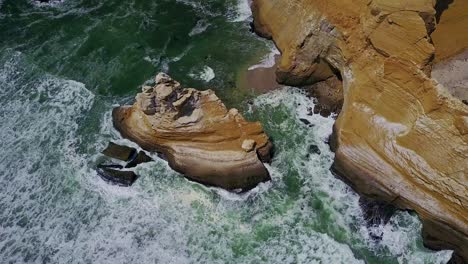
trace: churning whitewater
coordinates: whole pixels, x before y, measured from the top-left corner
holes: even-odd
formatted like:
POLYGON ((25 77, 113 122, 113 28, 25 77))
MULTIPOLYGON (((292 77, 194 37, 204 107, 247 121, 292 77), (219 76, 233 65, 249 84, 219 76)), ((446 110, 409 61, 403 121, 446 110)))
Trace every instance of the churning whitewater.
POLYGON ((407 212, 396 213, 388 224, 370 228, 366 226, 358 201, 359 197, 344 183, 333 176, 329 170, 334 158, 327 143, 335 119, 309 114, 315 102, 298 88, 287 87, 258 96, 237 85, 236 74, 268 57, 271 45, 248 32, 250 12, 246 1, 199 0, 127 1, 105 0, 97 4, 92 1, 69 0, 52 7, 32 5, 30 1, 6 0, 0 3, 0 29, 11 37, 0 39, 0 116, 2 121, 0 132, 0 263, 338 263, 446 263, 452 252, 430 252, 423 247, 420 235, 421 224, 417 217, 407 212), (213 88, 229 105, 239 108, 248 119, 260 121, 275 143, 275 158, 268 168, 273 180, 243 194, 236 194, 190 182, 169 168, 166 162, 153 155, 155 161, 137 166, 136 171, 140 177, 132 187, 124 188, 107 184, 95 173, 95 166, 103 157, 100 151, 111 141, 138 148, 136 144, 122 138, 112 125, 111 110, 114 106, 132 102, 135 91, 160 69, 168 71, 186 85, 203 88, 213 88), (144 17, 147 24, 127 32, 118 22, 137 21, 144 17), (188 21, 181 21, 180 13, 196 17, 188 21), (64 23, 55 32, 47 30, 47 26, 58 27, 55 23, 64 23), (155 33, 162 38, 154 41, 147 35, 155 33), (380 235, 380 240, 373 239, 371 234, 380 235))

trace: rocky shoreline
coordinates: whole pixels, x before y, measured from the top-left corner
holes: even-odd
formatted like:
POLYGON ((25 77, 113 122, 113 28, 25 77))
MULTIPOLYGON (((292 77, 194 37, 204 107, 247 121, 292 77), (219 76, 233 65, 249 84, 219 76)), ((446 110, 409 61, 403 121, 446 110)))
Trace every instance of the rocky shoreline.
MULTIPOLYGON (((342 93, 339 85, 327 85, 335 90, 329 94, 343 94, 343 102, 331 142, 335 152, 335 161, 332 169, 362 195, 397 207, 416 211, 423 222, 423 235, 425 246, 436 250, 447 249, 455 250, 453 262, 468 261, 468 178, 468 107, 448 92, 446 88, 430 77, 436 47, 432 43, 431 34, 437 27, 438 18, 433 1, 390 1, 386 0, 356 1, 321 0, 313 1, 254 0, 252 5, 254 17, 254 28, 259 35, 273 40, 282 53, 277 72, 277 80, 281 83, 294 86, 316 85, 334 76, 342 81, 342 93)), ((326 102, 327 93, 316 91, 326 102)), ((439 28, 438 35, 445 34, 439 28)))

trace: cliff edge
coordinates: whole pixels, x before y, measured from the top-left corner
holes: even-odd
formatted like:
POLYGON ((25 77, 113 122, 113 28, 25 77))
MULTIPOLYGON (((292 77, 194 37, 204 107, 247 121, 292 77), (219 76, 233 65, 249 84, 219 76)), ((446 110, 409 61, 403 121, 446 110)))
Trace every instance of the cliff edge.
POLYGON ((336 153, 333 169, 344 178, 361 194, 392 203, 400 208, 415 210, 423 221, 423 236, 425 245, 433 249, 454 249, 457 255, 468 262, 468 107, 448 92, 446 88, 429 76, 436 51, 430 35, 438 24, 434 0, 253 0, 254 28, 262 36, 273 39, 282 55, 277 71, 278 82, 291 85, 306 85, 325 80, 334 74, 342 79, 344 103, 334 129, 334 145, 336 153))

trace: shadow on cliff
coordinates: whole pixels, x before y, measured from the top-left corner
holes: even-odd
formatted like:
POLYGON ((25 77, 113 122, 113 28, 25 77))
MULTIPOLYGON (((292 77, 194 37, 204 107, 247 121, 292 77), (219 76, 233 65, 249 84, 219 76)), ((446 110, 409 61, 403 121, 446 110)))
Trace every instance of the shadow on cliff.
POLYGON ((442 16, 442 15, 449 7, 454 1, 455 0, 438 0, 435 6, 436 14, 436 21, 438 24, 440 20, 442 16))

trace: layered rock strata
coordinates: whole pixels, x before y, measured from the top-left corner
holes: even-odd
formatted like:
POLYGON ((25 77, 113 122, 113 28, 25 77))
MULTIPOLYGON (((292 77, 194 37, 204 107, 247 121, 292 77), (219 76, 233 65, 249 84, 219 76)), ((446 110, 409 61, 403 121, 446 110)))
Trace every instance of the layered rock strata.
POLYGON ((135 142, 148 151, 161 153, 173 169, 183 174, 189 179, 209 185, 221 187, 230 190, 240 189, 245 190, 253 188, 259 183, 270 180, 268 172, 262 162, 269 162, 272 145, 259 122, 247 122, 236 109, 227 109, 221 101, 212 90, 201 91, 191 88, 182 88, 180 84, 163 73, 156 75, 156 86, 144 86, 141 93, 136 96, 136 102, 131 106, 121 106, 113 110, 114 127, 125 137, 135 142))
POLYGON ((468 48, 468 1, 464 0, 438 0, 436 6, 438 12, 436 16, 437 24, 434 31, 431 35, 436 50, 435 55, 435 62, 440 62, 449 59, 455 55, 459 54, 468 48))
POLYGON ((361 194, 396 205, 400 208, 415 210, 423 221, 423 232, 425 245, 434 249, 454 249, 459 257, 468 260, 468 107, 452 95, 440 84, 429 77, 435 50, 429 34, 434 31, 436 11, 431 0, 253 0, 254 27, 260 35, 273 39, 282 54, 277 73, 279 81, 291 85, 303 85, 329 78, 330 74, 337 70, 343 81, 343 107, 335 125, 334 142, 336 153, 333 169, 344 178, 361 194))

